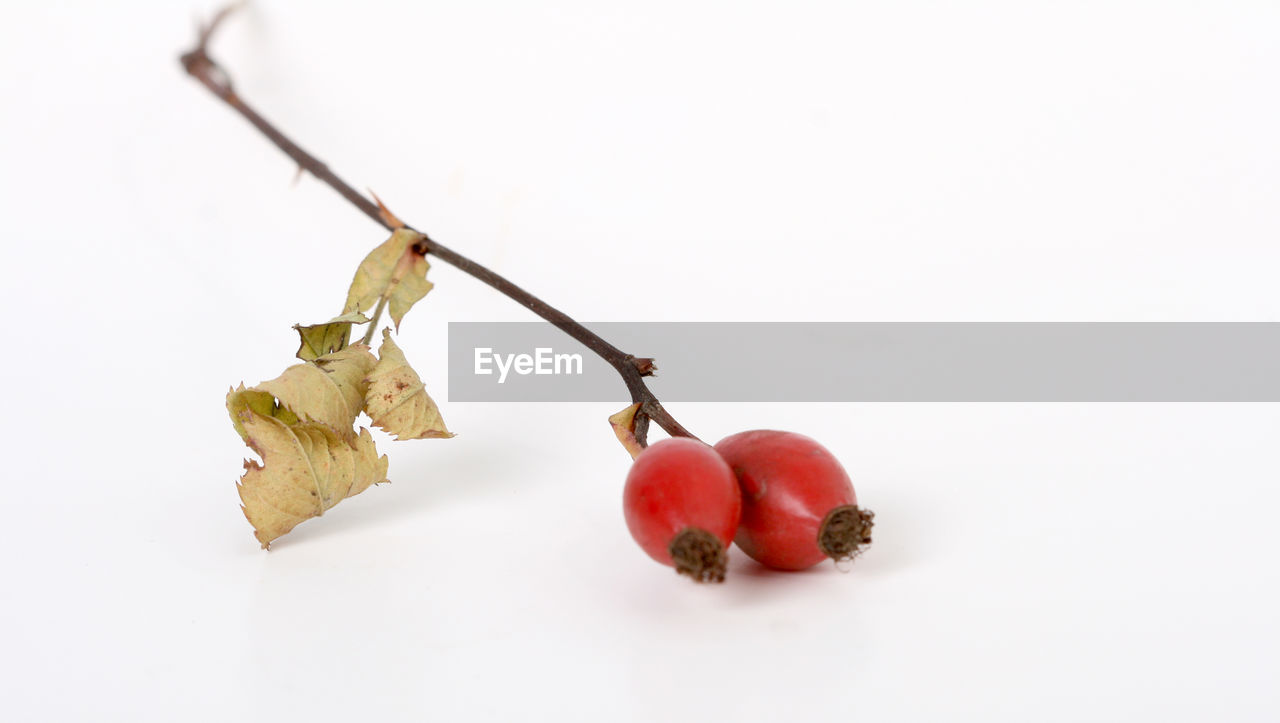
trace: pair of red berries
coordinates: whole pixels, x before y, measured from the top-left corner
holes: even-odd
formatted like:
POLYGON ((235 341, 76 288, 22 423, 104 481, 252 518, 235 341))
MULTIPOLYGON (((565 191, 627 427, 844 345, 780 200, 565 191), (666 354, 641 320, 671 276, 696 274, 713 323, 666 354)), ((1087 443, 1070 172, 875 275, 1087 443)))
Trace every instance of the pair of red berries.
POLYGON ((733 434, 712 447, 692 438, 672 438, 650 445, 636 458, 628 474, 624 491, 624 512, 631 535, 652 558, 700 581, 723 581, 729 542, 734 542, 752 558, 769 567, 786 570, 803 570, 829 557, 838 560, 853 558, 870 541, 873 513, 857 507, 854 489, 846 472, 830 452, 808 437, 788 432, 761 430, 733 434))

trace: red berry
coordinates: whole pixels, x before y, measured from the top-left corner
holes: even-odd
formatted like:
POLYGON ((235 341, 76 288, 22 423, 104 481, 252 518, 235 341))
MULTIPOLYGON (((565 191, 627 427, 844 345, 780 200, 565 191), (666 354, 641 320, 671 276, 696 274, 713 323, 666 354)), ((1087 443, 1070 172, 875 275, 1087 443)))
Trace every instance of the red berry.
POLYGON ((742 488, 743 512, 735 543, 752 558, 768 566, 785 570, 800 570, 813 566, 828 556, 838 560, 853 558, 870 541, 873 513, 858 508, 855 493, 848 475, 833 455, 815 441, 802 435, 782 431, 756 430, 731 435, 714 446, 734 471, 742 488))
POLYGON ((671 438, 650 445, 635 460, 627 476, 624 492, 624 511, 627 525, 633 537, 652 558, 700 581, 722 581, 727 563, 727 547, 732 541, 739 522, 742 503, 738 484, 728 464, 708 444, 689 438, 671 438))

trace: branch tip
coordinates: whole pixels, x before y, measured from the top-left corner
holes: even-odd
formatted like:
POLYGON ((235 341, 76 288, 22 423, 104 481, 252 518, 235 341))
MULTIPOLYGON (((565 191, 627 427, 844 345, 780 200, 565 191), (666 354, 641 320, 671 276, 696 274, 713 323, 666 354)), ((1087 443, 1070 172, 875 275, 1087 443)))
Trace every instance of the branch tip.
POLYGON ((654 358, 634 357, 633 355, 630 359, 631 364, 635 367, 640 376, 645 377, 654 375, 658 367, 654 358))
MULTIPOLYGON (((634 404, 638 406, 634 414, 634 439, 641 448, 645 445, 651 421, 673 436, 695 437, 668 413, 642 379, 655 373, 657 366, 654 359, 628 355, 570 317, 491 270, 431 239, 427 234, 420 232, 421 236, 412 247, 415 253, 424 256, 431 254, 495 289, 549 322, 575 339, 613 366, 622 377, 634 404)), ((370 219, 393 231, 399 228, 415 230, 392 213, 371 190, 365 196, 335 174, 321 161, 300 147, 235 93, 230 77, 208 53, 208 47, 215 34, 229 15, 247 4, 248 0, 237 0, 221 7, 206 23, 197 23, 197 44, 179 57, 185 71, 238 113, 299 166, 299 177, 304 171, 332 189, 370 219)))

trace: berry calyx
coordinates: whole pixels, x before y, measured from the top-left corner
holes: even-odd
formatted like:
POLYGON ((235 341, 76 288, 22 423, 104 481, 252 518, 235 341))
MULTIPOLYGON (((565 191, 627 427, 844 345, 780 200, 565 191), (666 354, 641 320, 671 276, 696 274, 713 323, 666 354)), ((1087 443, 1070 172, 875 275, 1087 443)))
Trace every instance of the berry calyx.
POLYGON ((871 530, 874 524, 874 513, 851 504, 833 509, 823 521, 819 529, 819 547, 825 555, 837 561, 849 560, 857 556, 872 541, 871 530))

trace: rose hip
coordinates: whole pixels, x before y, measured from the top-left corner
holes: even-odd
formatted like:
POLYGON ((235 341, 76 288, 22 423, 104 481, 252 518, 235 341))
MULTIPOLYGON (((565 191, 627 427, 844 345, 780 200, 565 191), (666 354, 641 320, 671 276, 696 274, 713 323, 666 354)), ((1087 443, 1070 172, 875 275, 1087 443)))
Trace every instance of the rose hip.
POLYGON ((851 481, 843 468, 830 452, 810 438, 795 433, 767 430, 754 430, 731 435, 714 446, 732 469, 742 487, 743 511, 735 542, 749 556, 767 566, 785 570, 800 570, 813 566, 827 557, 839 560, 852 559, 870 541, 873 513, 859 508, 851 481))
POLYGON ((700 582, 723 580, 727 561, 727 548, 733 539, 739 523, 742 502, 738 484, 729 466, 712 447, 694 439, 672 438, 652 444, 639 454, 628 473, 624 490, 624 511, 627 525, 633 537, 652 558, 700 582))

